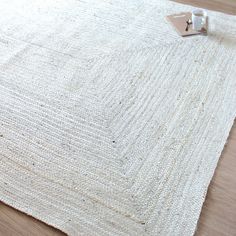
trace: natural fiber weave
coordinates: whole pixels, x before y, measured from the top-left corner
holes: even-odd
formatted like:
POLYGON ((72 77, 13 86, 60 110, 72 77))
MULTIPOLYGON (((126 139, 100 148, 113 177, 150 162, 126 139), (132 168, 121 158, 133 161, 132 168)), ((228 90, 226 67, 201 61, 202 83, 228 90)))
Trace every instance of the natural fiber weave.
POLYGON ((119 236, 190 235, 194 233, 201 208, 208 186, 236 114, 236 17, 217 13, 210 12, 211 33, 208 37, 200 36, 184 39, 178 36, 165 19, 165 15, 190 10, 191 8, 161 0, 137 0, 133 1, 121 0, 0 0, 0 168, 0 200, 72 235, 84 235, 88 236, 105 235, 119 236))

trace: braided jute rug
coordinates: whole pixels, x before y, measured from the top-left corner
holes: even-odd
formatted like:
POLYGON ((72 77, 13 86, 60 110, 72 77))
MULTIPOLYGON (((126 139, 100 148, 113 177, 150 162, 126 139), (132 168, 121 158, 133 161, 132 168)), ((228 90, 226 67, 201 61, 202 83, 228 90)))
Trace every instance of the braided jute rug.
POLYGON ((178 36, 171 26, 165 19, 166 15, 190 10, 193 8, 162 0, 80 0, 0 0, 0 7, 0 200, 55 227, 71 235, 96 236, 158 236, 188 236, 194 234, 201 209, 208 187, 236 114, 236 17, 219 13, 210 12, 210 32, 208 36, 198 36, 184 39, 178 36))

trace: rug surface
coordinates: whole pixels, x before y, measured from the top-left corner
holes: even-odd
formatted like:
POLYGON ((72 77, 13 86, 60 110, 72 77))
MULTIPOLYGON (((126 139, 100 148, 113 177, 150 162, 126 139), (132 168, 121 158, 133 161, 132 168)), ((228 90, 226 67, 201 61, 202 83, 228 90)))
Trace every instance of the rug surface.
POLYGON ((166 15, 189 10, 193 8, 163 0, 82 0, 1 0, 0 5, 0 182, 0 200, 72 235, 98 236, 109 235, 115 236, 193 235, 208 187, 236 114, 236 17, 219 13, 210 12, 210 33, 208 37, 200 36, 184 39, 178 36, 165 19, 166 15))

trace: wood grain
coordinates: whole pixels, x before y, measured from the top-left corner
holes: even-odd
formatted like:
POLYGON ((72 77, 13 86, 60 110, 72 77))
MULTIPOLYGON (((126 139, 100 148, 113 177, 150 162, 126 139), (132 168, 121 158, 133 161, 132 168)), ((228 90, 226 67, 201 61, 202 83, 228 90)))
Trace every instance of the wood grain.
MULTIPOLYGON (((236 158, 236 122, 235 122, 224 150, 213 178, 211 182, 203 208, 196 233, 196 236, 232 236, 236 235, 236 158)), ((18 211, 0 202, 0 236, 9 236, 13 235, 16 236, 21 235, 39 236, 43 235, 48 236, 61 236, 65 234, 60 231, 49 226, 44 223, 37 220, 32 217, 18 211)), ((174 0, 177 2, 185 3, 204 8, 226 12, 232 14, 236 14, 236 0, 174 0)))
POLYGON ((229 136, 228 141, 223 151, 213 178, 211 182, 210 186, 208 190, 207 197, 203 206, 202 211, 197 230, 196 236, 234 236, 236 235, 236 173, 236 120, 229 136))
POLYGON ((65 234, 60 231, 49 226, 44 223, 37 220, 32 217, 12 208, 12 207, 8 206, 3 203, 0 203, 0 236, 54 236, 65 236, 65 234))
POLYGON ((222 12, 230 14, 236 15, 236 0, 171 0, 173 1, 181 3, 193 5, 194 6, 208 9, 222 12))

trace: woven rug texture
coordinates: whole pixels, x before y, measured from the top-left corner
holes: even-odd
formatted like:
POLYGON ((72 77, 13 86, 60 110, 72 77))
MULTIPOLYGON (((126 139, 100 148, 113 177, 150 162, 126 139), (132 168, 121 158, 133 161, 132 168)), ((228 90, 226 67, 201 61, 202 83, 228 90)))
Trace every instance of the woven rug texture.
POLYGON ((190 11, 194 8, 164 0, 33 0, 0 0, 0 200, 73 236, 189 236, 194 234, 206 192, 236 115, 236 17, 209 11, 210 35, 180 38, 164 16, 185 11, 190 11))

